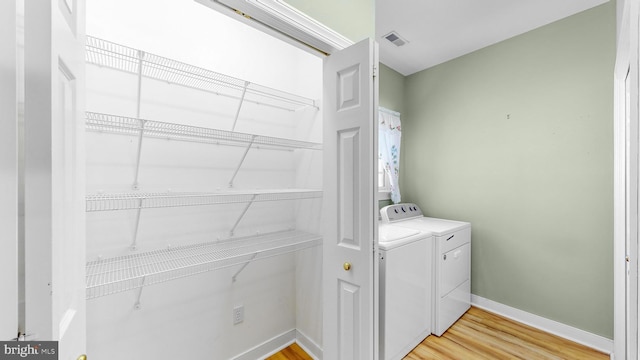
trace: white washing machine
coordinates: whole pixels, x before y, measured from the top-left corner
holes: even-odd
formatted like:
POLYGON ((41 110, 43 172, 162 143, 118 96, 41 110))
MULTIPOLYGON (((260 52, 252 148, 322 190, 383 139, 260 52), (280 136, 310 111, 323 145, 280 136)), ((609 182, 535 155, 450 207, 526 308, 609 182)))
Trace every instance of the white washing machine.
POLYGON ((471 294, 471 223, 426 217, 425 218, 417 204, 408 203, 387 206, 381 209, 382 222, 389 224, 433 233, 435 238, 433 252, 434 257, 432 315, 432 331, 434 335, 440 336, 470 308, 471 294))
POLYGON ((379 269, 380 283, 380 350, 381 360, 392 360, 401 359, 432 333, 431 307, 432 291, 432 265, 433 235, 428 232, 387 224, 381 224, 379 228, 379 247, 380 265, 379 269))

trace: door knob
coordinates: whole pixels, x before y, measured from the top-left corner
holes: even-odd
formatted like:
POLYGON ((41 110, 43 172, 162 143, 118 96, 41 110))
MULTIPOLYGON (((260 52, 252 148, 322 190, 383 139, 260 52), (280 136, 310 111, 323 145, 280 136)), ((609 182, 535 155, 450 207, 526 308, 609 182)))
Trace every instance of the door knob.
POLYGON ((80 355, 77 359, 78 360, 87 360, 87 356, 83 354, 84 355, 80 355))
POLYGON ((345 271, 349 271, 351 268, 351 264, 349 262, 345 262, 343 265, 343 267, 345 271))

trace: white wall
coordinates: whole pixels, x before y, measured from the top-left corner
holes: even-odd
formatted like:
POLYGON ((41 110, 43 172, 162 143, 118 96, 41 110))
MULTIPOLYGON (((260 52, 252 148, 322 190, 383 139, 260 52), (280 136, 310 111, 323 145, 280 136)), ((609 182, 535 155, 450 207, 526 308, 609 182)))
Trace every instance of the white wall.
POLYGON ((17 260, 18 238, 18 149, 17 82, 16 1, 3 1, 0 5, 0 58, 0 119, 0 152, 0 250, 0 282, 3 286, 0 295, 0 340, 8 340, 16 337, 18 330, 18 264, 17 260))
MULTIPOLYGON (((88 301, 88 352, 92 359, 144 358, 163 359, 194 358, 227 359, 296 327, 318 345, 321 341, 321 295, 318 288, 321 265, 319 248, 305 251, 304 255, 289 254, 251 263, 233 283, 231 279, 238 266, 145 288, 142 294, 142 310, 133 310, 138 291, 130 291, 88 301), (240 304, 245 305, 245 321, 239 325, 232 325, 232 307, 240 304), (299 261, 300 256, 311 257, 314 261, 299 261)), ((191 1, 116 0, 112 1, 87 0, 87 34, 314 99, 320 99, 322 60, 191 1)), ((242 152, 242 148, 144 138, 139 181, 141 191, 211 191, 224 190, 242 152)), ((138 238, 138 251, 143 251, 225 238, 245 204, 143 210, 138 238)), ((141 113, 141 118, 230 130, 237 102, 163 83, 144 80, 141 113)), ((234 183, 237 189, 299 187, 321 189, 321 153, 251 150, 234 183)), ((89 132, 87 136, 87 193, 131 191, 137 146, 135 137, 89 132)), ((317 110, 286 113, 248 104, 243 106, 236 131, 321 142, 321 116, 317 110)), ((237 229, 237 236, 293 228, 319 232, 320 201, 255 203, 237 229)), ((87 110, 136 117, 136 80, 133 76, 87 65, 87 110)), ((87 257, 90 262, 98 257, 130 254, 135 217, 135 211, 87 213, 87 257)))

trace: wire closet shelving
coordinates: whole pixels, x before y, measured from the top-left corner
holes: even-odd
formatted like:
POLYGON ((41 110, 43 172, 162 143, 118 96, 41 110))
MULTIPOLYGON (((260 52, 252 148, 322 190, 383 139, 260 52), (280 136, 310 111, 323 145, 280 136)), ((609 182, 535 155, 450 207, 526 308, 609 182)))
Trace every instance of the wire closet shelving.
POLYGON ((296 111, 309 107, 318 108, 316 101, 304 97, 250 82, 213 71, 150 53, 87 35, 86 44, 86 59, 87 63, 109 68, 145 77, 212 93, 218 95, 237 99, 243 101, 290 111, 296 111))
POLYGON ((228 239, 211 242, 140 252, 88 262, 86 266, 86 299, 92 299, 139 288, 137 307, 138 309, 143 287, 227 267, 241 265, 233 277, 233 282, 250 262, 320 245, 323 237, 298 230, 291 230, 234 238, 234 231, 253 202, 318 199, 322 197, 322 191, 305 189, 233 190, 214 192, 176 192, 154 193, 138 191, 138 177, 143 140, 147 137, 181 141, 241 146, 246 148, 229 183, 230 188, 249 150, 253 148, 284 150, 322 150, 322 144, 298 140, 234 132, 243 103, 251 103, 288 111, 297 111, 308 108, 319 109, 314 100, 254 83, 87 35, 86 48, 86 63, 135 75, 138 79, 136 118, 93 112, 85 113, 87 131, 137 136, 137 156, 133 192, 86 195, 86 212, 137 210, 131 249, 135 251, 142 209, 241 203, 247 203, 230 230, 228 239), (239 100, 231 130, 223 130, 140 118, 142 83, 143 77, 239 100))
POLYGON ((253 261, 304 249, 322 244, 320 236, 295 230, 249 237, 232 239, 215 242, 184 246, 127 255, 89 262, 86 267, 86 279, 87 285, 86 298, 90 299, 136 289, 214 270, 247 263, 253 261))
POLYGON ((107 211, 126 210, 192 206, 196 206, 273 201, 298 200, 322 198, 322 190, 288 189, 277 190, 236 191, 220 192, 180 192, 150 193, 138 192, 107 194, 92 194, 86 196, 86 212, 107 211))
POLYGON ((318 143, 244 133, 172 123, 91 112, 86 112, 86 129, 90 131, 125 135, 150 137, 173 140, 228 145, 246 144, 255 147, 271 148, 287 150, 301 149, 322 150, 322 144, 318 143))

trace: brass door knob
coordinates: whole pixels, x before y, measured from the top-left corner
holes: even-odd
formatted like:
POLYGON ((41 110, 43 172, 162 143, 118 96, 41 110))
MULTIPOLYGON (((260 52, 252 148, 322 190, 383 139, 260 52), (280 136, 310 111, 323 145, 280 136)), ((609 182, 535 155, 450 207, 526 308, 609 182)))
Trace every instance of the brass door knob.
POLYGON ((78 360, 87 360, 87 356, 83 354, 84 355, 80 355, 77 359, 78 360))
POLYGON ((349 262, 345 262, 343 265, 343 267, 345 271, 349 271, 351 268, 351 264, 349 262))

